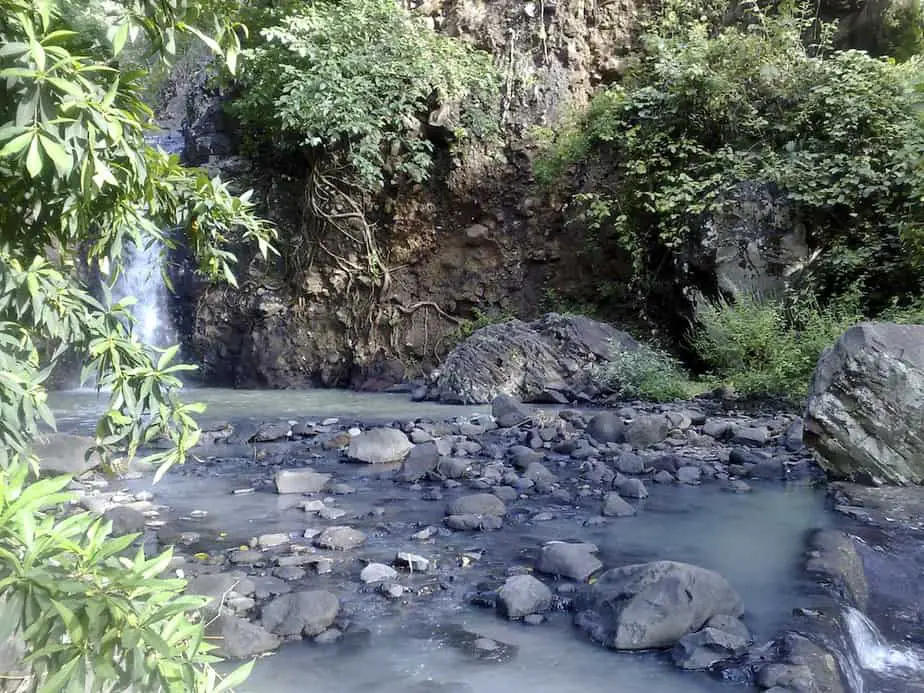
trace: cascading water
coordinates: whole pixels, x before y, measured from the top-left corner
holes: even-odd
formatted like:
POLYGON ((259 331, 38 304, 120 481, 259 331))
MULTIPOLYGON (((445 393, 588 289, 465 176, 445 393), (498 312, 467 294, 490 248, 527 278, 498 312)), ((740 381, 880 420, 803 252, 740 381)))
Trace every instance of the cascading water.
POLYGON ((848 607, 845 616, 846 625, 857 662, 862 669, 882 673, 924 673, 924 653, 916 652, 910 648, 904 648, 892 646, 868 617, 856 609, 848 607))
POLYGON ((138 300, 133 307, 133 313, 136 319, 134 330, 139 339, 148 344, 163 347, 176 343, 176 334, 169 315, 169 293, 161 271, 162 255, 162 246, 158 243, 152 243, 143 248, 131 247, 123 269, 113 291, 113 296, 117 301, 130 296, 138 300))

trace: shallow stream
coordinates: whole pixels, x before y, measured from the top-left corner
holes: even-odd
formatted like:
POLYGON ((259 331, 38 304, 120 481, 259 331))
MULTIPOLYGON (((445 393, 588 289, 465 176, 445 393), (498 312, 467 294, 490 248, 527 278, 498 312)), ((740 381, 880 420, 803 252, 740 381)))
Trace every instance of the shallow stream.
MULTIPOLYGON (((699 673, 681 672, 662 654, 620 654, 590 644, 561 613, 537 627, 509 622, 467 603, 466 598, 481 582, 502 579, 508 569, 531 564, 541 543, 552 539, 595 542, 606 567, 663 559, 685 561, 718 571, 741 593, 746 609, 744 619, 758 643, 769 639, 786 626, 794 607, 814 608, 820 600, 818 586, 801 571, 807 531, 839 521, 825 507, 824 491, 805 486, 755 482, 751 494, 726 494, 712 484, 697 487, 652 485, 637 515, 598 525, 584 523, 599 514, 599 506, 559 506, 552 499, 532 498, 526 507, 513 502, 503 531, 477 534, 447 533, 434 542, 413 542, 409 537, 417 528, 441 524, 445 503, 423 501, 419 492, 393 483, 386 470, 311 458, 292 442, 286 450, 294 467, 308 464, 357 489, 355 494, 336 498, 336 506, 348 512, 343 523, 365 530, 369 541, 356 553, 364 559, 390 562, 396 551, 411 551, 442 562, 454 561, 463 554, 483 556, 468 568, 451 571, 451 579, 433 587, 431 596, 391 602, 365 591, 356 578, 363 565, 358 559, 329 574, 312 577, 310 588, 333 590, 362 635, 329 645, 291 644, 260 660, 244 692, 262 693, 272 686, 273 693, 474 693, 693 693, 742 689, 699 673), (458 642, 460 631, 472 632, 518 648, 516 656, 503 664, 473 659, 458 642)), ((157 503, 168 506, 169 532, 196 531, 205 547, 236 546, 259 534, 281 531, 300 533, 317 522, 295 507, 291 499, 261 489, 271 473, 243 445, 227 454, 171 473, 153 489, 157 503), (250 495, 232 495, 232 490, 257 487, 250 495), (207 510, 205 519, 193 519, 192 510, 207 510)), ((405 395, 367 395, 339 391, 263 392, 204 389, 189 391, 188 397, 209 403, 206 421, 258 422, 289 418, 319 420, 332 415, 367 422, 421 417, 440 419, 488 410, 484 407, 451 407, 409 401, 405 395)), ((85 432, 105 401, 92 392, 58 393, 52 402, 62 431, 85 432)), ((132 490, 151 488, 149 478, 125 483, 132 490)), ((410 577, 411 588, 424 588, 428 577, 410 577)))

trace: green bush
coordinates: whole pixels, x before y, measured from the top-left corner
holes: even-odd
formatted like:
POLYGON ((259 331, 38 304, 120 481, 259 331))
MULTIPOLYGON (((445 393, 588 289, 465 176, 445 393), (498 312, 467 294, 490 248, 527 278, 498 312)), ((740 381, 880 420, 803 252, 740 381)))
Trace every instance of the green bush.
POLYGON ((497 127, 494 115, 499 83, 490 56, 456 39, 437 34, 393 0, 321 0, 301 5, 277 25, 262 30, 262 43, 247 52, 247 61, 239 78, 240 94, 233 106, 251 137, 284 153, 303 152, 329 161, 333 168, 343 167, 363 190, 374 191, 401 177, 417 182, 427 179, 432 163, 433 143, 423 132, 429 113, 441 111, 440 125, 460 140, 484 137, 497 127))
POLYGON ((723 302, 706 304, 698 313, 698 325, 691 339, 694 350, 708 367, 715 378, 742 393, 760 395, 778 395, 797 399, 806 394, 810 379, 822 351, 833 343, 848 328, 862 319, 853 305, 846 301, 842 307, 822 309, 816 303, 808 302, 800 307, 787 306, 783 301, 759 300, 752 297, 743 297, 734 303, 723 302))
POLYGON ((686 259, 708 233, 712 217, 732 203, 742 183, 767 187, 792 206, 795 216, 807 227, 811 247, 820 251, 806 274, 806 287, 823 301, 859 284, 869 310, 878 311, 894 296, 918 292, 924 284, 924 274, 909 250, 924 249, 924 124, 920 112, 924 62, 919 56, 900 64, 853 51, 828 51, 822 30, 821 46, 806 46, 802 37, 815 20, 813 13, 769 15, 751 7, 744 23, 718 30, 703 21, 657 28, 645 38, 644 53, 622 83, 600 92, 577 123, 564 123, 535 172, 549 184, 563 186, 570 195, 569 206, 582 214, 596 250, 593 259, 602 269, 628 253, 640 293, 667 280, 687 287, 701 280, 686 259))
POLYGON ((603 387, 621 398, 637 398, 661 402, 687 398, 697 393, 697 389, 682 368, 677 360, 661 351, 643 344, 638 350, 631 350, 615 347, 606 363, 598 368, 595 374, 596 381, 603 387))

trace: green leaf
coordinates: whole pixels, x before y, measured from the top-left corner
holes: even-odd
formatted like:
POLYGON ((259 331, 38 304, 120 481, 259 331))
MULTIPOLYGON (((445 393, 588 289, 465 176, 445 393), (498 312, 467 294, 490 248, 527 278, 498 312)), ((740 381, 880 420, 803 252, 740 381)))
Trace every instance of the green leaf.
POLYGON ((126 22, 118 26, 112 38, 113 55, 117 57, 123 49, 129 36, 130 23, 126 22))
POLYGON ((72 166, 72 157, 61 145, 45 136, 41 134, 39 137, 41 141, 42 147, 52 160, 59 175, 63 177, 70 173, 72 166))
POLYGON ((34 138, 34 132, 29 131, 17 136, 8 142, 0 151, 0 157, 5 157, 14 155, 22 151, 34 138))
POLYGON ((38 689, 38 693, 60 693, 63 689, 76 669, 82 655, 78 654, 54 672, 52 676, 38 689))
POLYGON ((213 693, 221 693, 224 691, 231 691, 234 687, 239 685, 245 681, 251 674, 256 660, 252 660, 241 665, 221 680, 221 681, 215 688, 213 693))
POLYGON ((41 174, 43 166, 42 158, 40 153, 39 144, 39 138, 35 135, 31 141, 26 160, 26 167, 29 174, 32 178, 36 178, 41 174))

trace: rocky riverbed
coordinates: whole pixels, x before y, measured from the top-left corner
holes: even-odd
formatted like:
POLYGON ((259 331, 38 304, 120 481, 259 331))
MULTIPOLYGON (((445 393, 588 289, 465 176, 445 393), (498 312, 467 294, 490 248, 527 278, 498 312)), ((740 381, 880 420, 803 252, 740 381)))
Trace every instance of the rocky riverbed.
MULTIPOLYGON (((112 518, 117 533, 141 532, 148 548, 178 547, 172 570, 191 580, 189 590, 215 598, 207 612, 211 634, 231 658, 264 655, 251 686, 291 679, 285 690, 351 691, 365 689, 435 691, 566 690, 579 679, 583 690, 689 691, 768 689, 782 691, 905 691, 916 661, 870 663, 854 642, 867 636, 847 619, 854 608, 892 624, 876 635, 912 653, 922 618, 904 588, 894 589, 889 555, 904 553, 911 576, 922 558, 903 545, 887 545, 886 555, 858 531, 885 532, 859 507, 872 502, 855 490, 827 511, 822 477, 801 442, 801 420, 789 411, 743 412, 706 399, 677 406, 635 404, 610 411, 538 410, 501 396, 487 414, 408 419, 370 426, 342 417, 213 422, 194 460, 152 488, 148 474, 139 471, 116 483, 84 476, 82 504, 112 518), (851 562, 847 545, 886 562, 878 580, 866 554, 851 562)), ((906 537, 907 523, 892 534, 906 537)))

